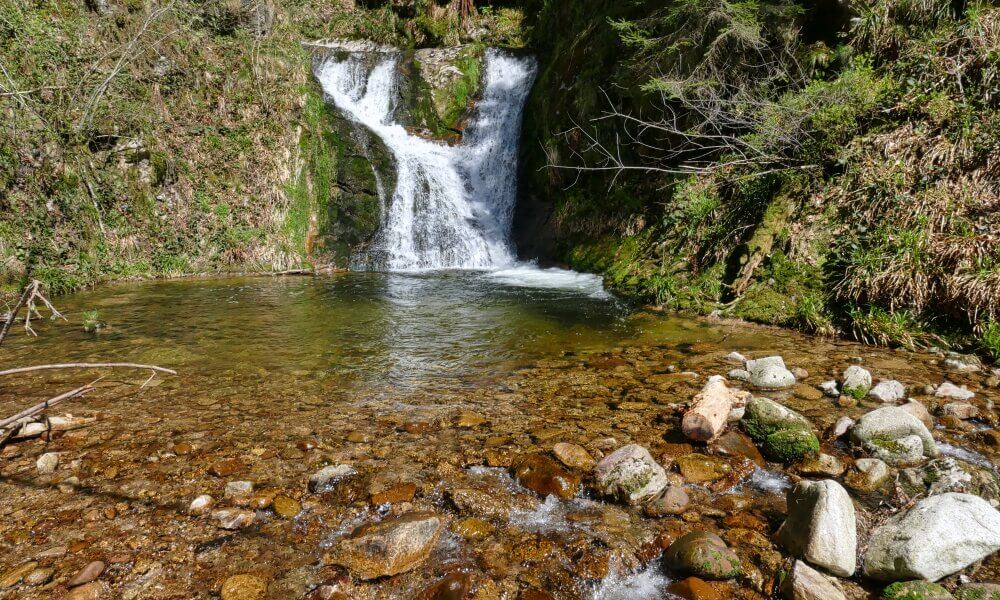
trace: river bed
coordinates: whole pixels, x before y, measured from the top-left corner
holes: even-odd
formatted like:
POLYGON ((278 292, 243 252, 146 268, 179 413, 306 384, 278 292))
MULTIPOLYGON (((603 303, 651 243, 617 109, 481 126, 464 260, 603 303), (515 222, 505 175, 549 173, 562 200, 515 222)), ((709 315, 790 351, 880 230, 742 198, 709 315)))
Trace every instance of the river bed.
MULTIPOLYGON (((177 377, 124 370, 106 372, 96 391, 53 412, 97 419, 83 428, 7 445, 0 455, 0 582, 18 569, 26 571, 0 597, 48 598, 66 594, 72 577, 95 560, 104 564, 92 589, 112 598, 217 598, 228 580, 232 596, 232 576, 245 574, 248 589, 261 584, 273 598, 673 598, 670 586, 684 577, 663 567, 660 556, 673 540, 693 528, 719 532, 745 563, 742 578, 709 584, 722 597, 767 598, 789 556, 772 539, 786 512, 784 491, 800 476, 793 469, 725 448, 690 443, 680 434, 680 415, 709 376, 734 369, 729 352, 758 357, 776 354, 806 373, 795 387, 768 395, 801 413, 822 433, 844 415, 855 418, 881 404, 868 397, 852 406, 823 395, 816 386, 859 363, 880 379, 897 379, 932 410, 939 402, 921 389, 947 380, 975 391, 976 418, 939 420, 935 435, 946 453, 991 468, 998 463, 993 402, 999 394, 988 370, 969 374, 945 370, 940 355, 880 349, 739 323, 668 316, 628 306, 603 292, 596 277, 516 268, 503 272, 412 274, 347 273, 321 277, 209 279, 117 285, 56 299, 69 320, 41 323, 35 339, 16 329, 0 351, 4 365, 123 361, 155 364, 178 370, 177 377), (596 459, 627 443, 644 445, 692 499, 685 511, 661 518, 597 495, 582 468, 583 489, 573 499, 542 498, 511 477, 511 465, 527 454, 546 453, 558 442, 578 444, 596 459), (428 559, 412 570, 368 582, 355 576, 332 556, 332 549, 357 526, 413 511, 430 511, 445 523, 428 559), (246 511, 253 522, 228 530, 211 514, 188 514, 193 498, 212 495, 216 508, 246 511), (358 472, 344 484, 313 494, 309 477, 323 466, 342 464, 358 472), (681 475, 677 458, 702 455, 722 475, 693 483, 681 475), (96 334, 83 331, 84 313, 94 310, 108 326, 96 334), (35 461, 50 451, 59 454, 55 471, 40 474, 35 461), (225 491, 232 480, 253 483, 249 496, 225 491), (460 490, 476 491, 490 502, 461 501, 460 490), (38 570, 37 585, 23 580, 38 570)), ((0 416, 94 380, 93 371, 54 371, 0 382, 0 416)), ((878 587, 857 577, 842 580, 849 598, 876 597, 878 587)), ((1000 572, 996 555, 971 572, 973 581, 992 581, 1000 572)), ((823 450, 850 465, 854 457, 844 443, 824 440, 823 450)), ((877 521, 893 503, 881 496, 861 503, 877 521)))

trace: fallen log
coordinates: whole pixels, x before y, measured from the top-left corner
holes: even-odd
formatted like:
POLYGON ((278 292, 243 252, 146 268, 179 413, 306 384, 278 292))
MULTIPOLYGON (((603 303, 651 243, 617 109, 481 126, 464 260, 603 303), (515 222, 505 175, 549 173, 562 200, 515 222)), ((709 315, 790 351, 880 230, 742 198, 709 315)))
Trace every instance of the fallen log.
POLYGON ((12 439, 17 440, 21 440, 33 438, 48 433, 58 431, 67 431, 77 429, 89 425, 97 421, 96 417, 74 417, 70 415, 48 417, 38 421, 23 424, 18 430, 14 432, 12 439))
POLYGON ((59 369, 85 369, 108 368, 129 368, 149 370, 166 373, 173 375, 178 375, 175 370, 152 365, 132 363, 63 363, 61 364, 51 364, 30 366, 4 370, 0 371, 0 376, 3 376, 42 370, 59 369))
POLYGON ((694 398, 691 406, 682 419, 682 430, 685 436, 695 441, 706 442, 714 440, 725 430, 731 409, 745 405, 751 396, 749 392, 729 388, 724 377, 717 375, 711 377, 700 392, 694 398))

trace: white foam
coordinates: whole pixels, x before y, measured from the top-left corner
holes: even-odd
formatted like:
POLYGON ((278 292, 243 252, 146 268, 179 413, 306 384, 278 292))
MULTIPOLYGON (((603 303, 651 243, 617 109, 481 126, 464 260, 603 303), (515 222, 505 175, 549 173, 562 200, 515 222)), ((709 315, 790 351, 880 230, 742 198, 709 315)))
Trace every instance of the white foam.
POLYGON ((556 268, 542 269, 531 263, 521 263, 511 267, 486 273, 488 277, 503 285, 528 288, 580 291, 594 298, 606 298, 610 296, 603 287, 603 278, 597 275, 556 268))
POLYGON ((665 591, 671 580, 664 575, 658 567, 659 562, 657 561, 634 573, 623 573, 614 571, 597 583, 587 587, 584 591, 583 597, 589 600, 658 600, 673 597, 665 591))

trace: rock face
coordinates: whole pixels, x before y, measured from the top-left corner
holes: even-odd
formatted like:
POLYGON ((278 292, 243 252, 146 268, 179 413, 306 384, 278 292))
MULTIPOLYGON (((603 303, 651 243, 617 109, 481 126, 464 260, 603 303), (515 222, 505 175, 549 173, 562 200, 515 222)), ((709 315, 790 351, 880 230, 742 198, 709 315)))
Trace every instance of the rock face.
POLYGON ((782 583, 781 590, 783 597, 789 600, 846 600, 843 592, 827 577, 810 567, 802 561, 796 561, 789 576, 782 583))
POLYGON ((815 481, 801 481, 787 493, 788 517, 777 533, 778 540, 794 555, 838 576, 847 577, 852 576, 856 568, 857 536, 856 518, 853 503, 846 490, 833 480, 815 481))
POLYGON ((354 530, 348 537, 341 540, 335 548, 334 562, 343 565, 359 578, 367 580, 394 575, 411 570, 420 564, 428 557, 442 530, 442 520, 431 512, 410 512, 399 517, 364 525, 354 530))
POLYGON ((865 575, 875 579, 893 581, 916 579, 934 581, 958 571, 1000 549, 1000 513, 985 500, 969 494, 947 493, 923 499, 906 512, 895 516, 874 531, 864 558, 865 575))
POLYGON ((877 400, 884 403, 895 402, 905 397, 906 393, 905 388, 899 381, 893 380, 882 380, 869 391, 868 395, 877 400))
POLYGON ((616 497, 630 504, 639 504, 658 496, 668 484, 665 471, 652 457, 646 448, 633 444, 620 448, 600 461, 595 468, 594 475, 598 488, 603 494, 616 497))
POLYGON ((909 412, 898 407, 888 406, 864 414, 851 430, 851 439, 872 455, 890 464, 900 464, 916 462, 924 456, 936 456, 938 451, 935 441, 925 425, 909 412))
POLYGON ((801 459, 805 455, 819 451, 819 440, 812 431, 811 424, 806 418, 774 401, 766 398, 754 397, 747 405, 747 409, 742 422, 744 428, 753 440, 760 445, 765 455, 773 460, 789 462, 801 459))
POLYGON ((739 575, 741 571, 741 563, 735 552, 728 548, 723 540, 716 535, 705 531, 697 531, 686 534, 672 543, 664 557, 668 568, 707 579, 728 579, 739 575))
POLYGON ((750 382, 753 386, 762 389, 783 389, 793 386, 796 382, 793 374, 787 369, 781 356, 772 356, 765 358, 747 361, 746 368, 749 374, 750 382))
POLYGON ((575 497, 580 488, 580 477, 576 474, 568 472, 553 460, 544 454, 538 453, 528 455, 518 460, 513 466, 514 475, 521 484, 542 496, 554 495, 560 498, 567 499, 575 497))
POLYGON ((865 397, 871 388, 872 382, 872 378, 870 372, 863 368, 857 365, 852 365, 845 370, 842 380, 843 382, 841 387, 843 394, 859 400, 865 397))

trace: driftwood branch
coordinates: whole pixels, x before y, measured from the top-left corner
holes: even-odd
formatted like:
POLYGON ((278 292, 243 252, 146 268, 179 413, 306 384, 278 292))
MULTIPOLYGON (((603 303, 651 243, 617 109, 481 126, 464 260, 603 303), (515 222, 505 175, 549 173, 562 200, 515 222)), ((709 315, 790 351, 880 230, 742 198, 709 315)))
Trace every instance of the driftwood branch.
POLYGON ((142 369, 177 375, 175 370, 152 365, 132 363, 63 363, 59 364, 49 364, 15 368, 0 371, 0 376, 4 376, 41 370, 64 369, 84 369, 107 368, 127 368, 142 369))
POLYGON ((24 325, 26 332, 32 335, 37 335, 31 326, 32 315, 41 319, 41 314, 38 309, 37 303, 41 303, 51 311, 52 317, 66 319, 41 292, 41 282, 37 280, 31 280, 26 286, 13 310, 11 311, 0 332, 0 345, 3 342, 18 314, 22 307, 26 307, 24 325))
POLYGON ((93 390, 96 381, 86 385, 64 393, 44 401, 26 409, 10 417, 0 420, 0 430, 24 418, 30 417, 47 409, 63 401, 81 396, 93 390))

